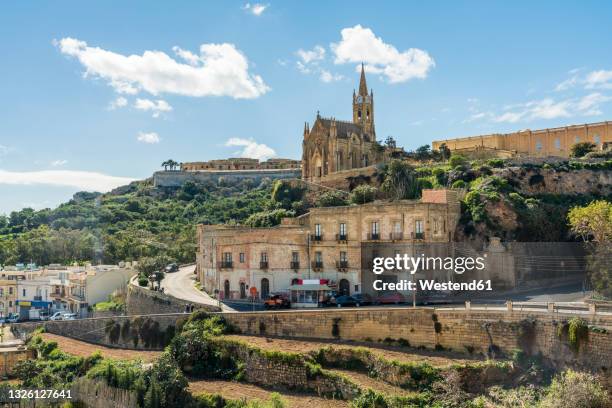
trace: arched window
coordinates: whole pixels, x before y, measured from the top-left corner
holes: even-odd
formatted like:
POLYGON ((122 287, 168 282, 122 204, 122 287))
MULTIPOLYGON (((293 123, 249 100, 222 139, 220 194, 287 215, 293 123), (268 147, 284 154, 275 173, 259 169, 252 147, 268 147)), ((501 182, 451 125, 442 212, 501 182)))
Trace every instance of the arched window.
POLYGON ((554 145, 556 150, 560 150, 561 149, 561 145, 560 140, 559 138, 556 138, 554 142, 554 145))
POLYGON ((241 299, 245 299, 246 297, 246 286, 244 282, 241 282, 240 285, 240 297, 241 299))
POLYGON ((341 279, 339 282, 339 295, 350 295, 350 284, 348 280, 346 279, 341 279))
POLYGON ((536 149, 538 152, 541 151, 543 146, 541 141, 539 140, 537 140, 536 143, 536 149))
POLYGON ((270 291, 269 290, 269 281, 267 278, 263 278, 261 281, 261 291, 260 295, 261 299, 267 299, 269 296, 270 291))
POLYGON ((594 137, 594 143, 597 145, 599 145, 601 142, 600 136, 597 134, 595 134, 594 137))

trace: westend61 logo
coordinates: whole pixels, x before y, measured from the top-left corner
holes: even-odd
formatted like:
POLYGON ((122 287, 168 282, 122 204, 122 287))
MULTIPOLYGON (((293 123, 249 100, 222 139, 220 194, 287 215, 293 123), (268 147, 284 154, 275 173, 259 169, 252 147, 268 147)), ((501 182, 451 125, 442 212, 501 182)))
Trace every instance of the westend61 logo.
MULTIPOLYGON (((451 270, 460 275, 466 272, 476 270, 481 271, 485 269, 485 262, 486 254, 481 257, 431 257, 421 254, 420 256, 414 257, 407 254, 397 254, 393 257, 377 257, 373 259, 373 273, 379 275, 386 271, 400 271, 408 272, 412 275, 420 271, 434 271, 451 270)), ((475 280, 468 282, 440 282, 433 279, 427 280, 418 280, 419 290, 439 290, 443 291, 450 290, 485 291, 492 291, 491 280, 475 280)), ((385 282, 381 279, 373 281, 373 288, 376 290, 382 290, 411 291, 416 290, 416 283, 411 280, 401 280, 398 282, 385 282)))

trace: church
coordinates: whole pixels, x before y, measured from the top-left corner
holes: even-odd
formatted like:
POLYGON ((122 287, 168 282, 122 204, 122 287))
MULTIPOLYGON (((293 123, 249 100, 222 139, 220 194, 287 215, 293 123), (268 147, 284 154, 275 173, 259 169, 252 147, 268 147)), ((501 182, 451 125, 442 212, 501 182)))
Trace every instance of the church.
POLYGON ((396 151, 395 146, 382 146, 376 139, 375 123, 374 96, 373 91, 368 92, 364 67, 362 63, 358 93, 353 92, 352 107, 353 116, 352 121, 343 121, 333 118, 324 118, 318 113, 315 121, 311 128, 307 122, 304 127, 302 165, 302 178, 307 181, 318 182, 327 175, 341 171, 362 168, 377 164, 384 161, 391 151, 396 151))

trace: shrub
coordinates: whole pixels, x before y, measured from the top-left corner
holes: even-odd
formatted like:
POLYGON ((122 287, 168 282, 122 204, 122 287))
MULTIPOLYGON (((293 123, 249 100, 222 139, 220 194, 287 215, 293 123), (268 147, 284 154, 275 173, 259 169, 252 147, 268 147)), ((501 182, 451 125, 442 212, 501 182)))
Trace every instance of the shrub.
POLYGON ((456 168, 458 166, 462 166, 466 165, 468 161, 463 155, 452 154, 449 160, 449 163, 452 168, 456 168))
POLYGON ((580 142, 582 143, 577 143, 572 146, 570 156, 573 157, 579 158, 583 157, 588 153, 592 152, 596 147, 597 146, 593 143, 589 142, 580 142))
POLYGON ((292 211, 281 208, 270 211, 265 211, 253 214, 246 219, 245 225, 252 227, 270 227, 278 225, 281 223, 282 218, 292 217, 296 214, 292 211))
POLYGON ((499 168, 503 167, 504 163, 504 160, 502 159, 497 158, 495 159, 491 159, 487 161, 487 165, 491 167, 498 168, 499 168))
POLYGON ((374 187, 365 184, 356 187, 352 191, 349 199, 351 203, 356 204, 363 204, 368 203, 374 201, 378 190, 374 187))
POLYGON ((463 180, 456 180, 452 185, 451 187, 454 188, 462 188, 460 189, 466 188, 466 182, 463 180))
POLYGON ((343 206, 348 204, 345 193, 337 191, 327 191, 319 196, 316 202, 316 207, 326 207, 343 206))
POLYGON ((567 370, 559 376, 554 379, 540 405, 543 408, 604 408, 609 406, 610 402, 610 397, 596 377, 590 374, 567 370))

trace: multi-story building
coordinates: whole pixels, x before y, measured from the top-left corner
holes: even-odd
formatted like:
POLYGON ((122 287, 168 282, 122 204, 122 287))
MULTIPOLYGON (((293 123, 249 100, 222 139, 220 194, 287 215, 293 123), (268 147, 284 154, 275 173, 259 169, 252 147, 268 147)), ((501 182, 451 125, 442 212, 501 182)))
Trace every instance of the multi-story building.
POLYGON ((257 159, 247 158, 231 158, 227 159, 222 159, 198 162, 189 162, 181 163, 180 167, 182 171, 219 171, 228 170, 232 171, 255 170, 286 169, 299 169, 301 164, 299 160, 279 158, 272 158, 261 162, 257 159))
POLYGON ((44 269, 36 269, 24 273, 24 279, 18 280, 17 291, 17 302, 20 318, 25 319, 29 319, 31 310, 44 310, 49 312, 52 306, 50 278, 44 269))
POLYGON ((101 265, 87 268, 83 270, 70 273, 69 278, 69 290, 65 297, 67 307, 71 312, 83 317, 87 316, 89 307, 94 305, 100 302, 107 301, 109 296, 116 291, 125 289, 129 280, 136 272, 134 269, 124 268, 114 265, 101 265))
POLYGON ((206 290, 212 293, 217 292, 223 298, 246 298, 252 293, 261 298, 266 298, 271 292, 284 291, 301 280, 322 279, 341 294, 350 294, 369 290, 363 287, 364 273, 371 274, 371 263, 372 248, 390 244, 449 243, 460 216, 459 199, 455 190, 424 190, 421 200, 406 200, 390 202, 376 202, 360 205, 319 208, 314 208, 308 213, 299 217, 283 219, 279 226, 268 228, 252 228, 241 226, 213 225, 198 225, 198 244, 197 261, 199 278, 206 290))
POLYGON ((432 149, 437 150, 443 144, 454 152, 470 155, 491 155, 501 157, 523 156, 540 157, 552 156, 563 157, 569 157, 573 145, 582 142, 589 142, 595 144, 597 150, 604 150, 612 144, 612 122, 604 122, 566 126, 562 127, 536 130, 523 130, 506 134, 494 134, 439 140, 432 142, 432 149))
POLYGON ((17 282, 24 278, 24 271, 15 269, 11 270, 0 270, 0 317, 5 317, 12 313, 16 313, 18 309, 17 306, 17 295, 18 293, 17 282))

